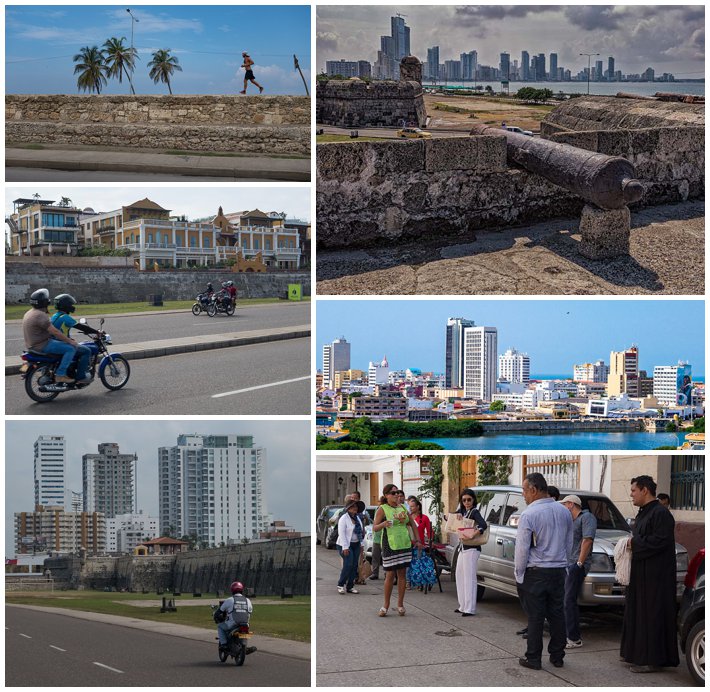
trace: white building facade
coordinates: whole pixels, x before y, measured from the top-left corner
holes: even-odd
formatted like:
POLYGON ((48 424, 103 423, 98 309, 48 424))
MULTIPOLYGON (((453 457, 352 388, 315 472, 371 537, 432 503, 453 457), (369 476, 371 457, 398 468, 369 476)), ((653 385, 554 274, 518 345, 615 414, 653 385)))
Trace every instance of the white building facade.
POLYGON ((372 386, 377 385, 387 384, 389 380, 390 370, 386 355, 381 361, 377 362, 370 361, 368 368, 368 385, 372 386))
POLYGON ((333 388, 335 372, 350 370, 350 350, 351 346, 344 337, 340 337, 329 344, 323 345, 323 386, 326 388, 333 388))
POLYGON ((34 500, 35 506, 42 506, 65 507, 65 494, 66 444, 63 436, 40 435, 34 443, 34 500))
POLYGON ((671 406, 691 404, 692 379, 691 366, 683 361, 674 366, 654 366, 653 383, 653 394, 660 404, 671 406))
POLYGON ((98 445, 98 454, 86 454, 82 456, 83 494, 83 506, 85 512, 102 512, 107 519, 126 513, 130 514, 136 511, 136 476, 137 454, 120 454, 118 443, 103 443, 98 445))
POLYGON ((528 355, 513 348, 507 350, 503 355, 499 356, 499 379, 512 383, 518 383, 527 384, 530 379, 530 359, 528 355))
POLYGON ((138 545, 145 541, 159 537, 159 518, 138 512, 118 515, 106 520, 106 529, 107 553, 130 553, 138 545))
POLYGON ((497 352, 497 331, 495 327, 476 326, 464 328, 464 399, 478 399, 488 402, 493 401, 496 390, 497 352))
POLYGON ((609 373, 609 366, 601 359, 594 363, 575 364, 573 367, 573 380, 579 382, 583 382, 606 383, 609 373))

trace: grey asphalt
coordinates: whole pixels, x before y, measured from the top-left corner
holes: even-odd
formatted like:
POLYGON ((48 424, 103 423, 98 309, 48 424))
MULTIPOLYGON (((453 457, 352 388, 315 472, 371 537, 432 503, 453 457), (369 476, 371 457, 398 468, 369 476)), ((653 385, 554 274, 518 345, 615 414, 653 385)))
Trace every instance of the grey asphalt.
POLYGON ((114 414, 237 415, 309 415, 311 406, 310 338, 298 338, 243 346, 131 361, 131 377, 124 389, 113 392, 106 390, 98 380, 85 389, 60 394, 54 401, 43 404, 33 403, 25 393, 24 382, 18 375, 5 376, 6 414, 29 415, 103 415, 114 414))
POLYGON ((248 657, 239 669, 232 663, 220 663, 217 657, 217 645, 209 631, 201 630, 202 640, 186 636, 185 630, 194 628, 176 627, 173 635, 96 621, 80 619, 67 615, 8 606, 5 610, 5 686, 61 687, 225 686, 245 687, 252 686, 308 686, 310 679, 310 661, 258 650, 248 657))
MULTIPOLYGON (((122 345, 167 339, 186 338, 205 335, 219 335, 305 325, 310 322, 310 302, 285 302, 238 306, 234 316, 229 317, 221 313, 210 319, 204 312, 196 318, 190 311, 151 313, 136 313, 125 315, 107 315, 104 329, 111 335, 114 345, 111 350, 121 351, 122 345)), ((8 356, 21 354, 24 345, 21 320, 11 320, 5 324, 5 351, 8 356)), ((89 325, 98 328, 99 316, 86 318, 89 325)), ((76 315, 82 315, 80 306, 76 315)))
MULTIPOLYGON (((175 176, 202 176, 226 178, 237 180, 297 181, 306 182, 310 180, 311 167, 310 158, 284 158, 253 155, 235 156, 206 156, 198 153, 179 155, 149 152, 144 150, 130 151, 119 151, 96 147, 89 147, 66 149, 43 145, 43 149, 5 148, 5 165, 7 169, 24 168, 56 169, 60 171, 77 171, 83 174, 93 171, 114 171, 120 173, 137 173, 143 180, 143 174, 155 174, 175 176)), ((26 182, 37 180, 30 171, 26 182)), ((69 180, 79 180, 75 176, 69 180)))
MULTIPOLYGON (((352 131, 358 131, 360 137, 397 138, 397 132, 399 128, 370 127, 366 128, 342 128, 333 126, 321 125, 317 125, 317 131, 323 130, 325 134, 342 135, 349 136, 352 131)), ((428 129, 424 131, 429 133, 432 138, 443 138, 468 136, 470 129, 428 129)))
POLYGON ((641 676, 631 673, 627 665, 619 661, 620 618, 618 614, 593 614, 582 627, 583 647, 566 653, 563 669, 554 668, 543 655, 543 670, 535 671, 521 667, 517 659, 525 653, 525 642, 514 633, 526 625, 525 617, 516 598, 488 591, 478 605, 476 617, 464 618, 453 612, 457 607, 455 582, 442 576, 443 594, 436 588, 429 594, 408 590, 405 599, 406 616, 400 617, 394 612, 383 618, 376 615, 382 604, 382 579, 358 587, 360 594, 339 595, 336 588, 341 562, 336 553, 318 545, 314 553, 316 561, 317 686, 346 686, 354 688, 377 686, 437 687, 442 689, 456 686, 479 687, 635 686, 660 687, 692 686, 693 682, 684 663, 678 668, 641 676), (346 656, 334 656, 333 642, 349 641, 346 656))

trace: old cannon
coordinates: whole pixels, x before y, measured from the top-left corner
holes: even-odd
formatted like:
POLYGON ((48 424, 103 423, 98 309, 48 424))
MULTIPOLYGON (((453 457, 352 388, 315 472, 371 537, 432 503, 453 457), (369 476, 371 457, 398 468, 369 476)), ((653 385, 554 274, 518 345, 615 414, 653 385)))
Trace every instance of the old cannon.
POLYGON ((471 135, 505 135, 507 139, 507 158, 509 162, 520 166, 533 173, 537 174, 558 185, 571 191, 600 208, 608 210, 620 209, 642 198, 644 187, 636 178, 633 165, 626 159, 585 150, 570 145, 532 137, 486 125, 473 125, 471 135))

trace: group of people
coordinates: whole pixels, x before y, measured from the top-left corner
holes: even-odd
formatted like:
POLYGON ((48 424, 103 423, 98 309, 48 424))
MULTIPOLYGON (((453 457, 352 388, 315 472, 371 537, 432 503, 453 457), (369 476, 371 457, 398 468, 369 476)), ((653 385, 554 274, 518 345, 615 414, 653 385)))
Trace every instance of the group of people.
POLYGON ((70 315, 76 310, 77 301, 70 294, 61 294, 56 296, 53 301, 56 311, 50 318, 49 313, 50 297, 48 289, 42 288, 33 292, 30 297, 31 309, 24 314, 22 324, 24 341, 26 350, 49 355, 56 355, 62 357, 55 371, 55 382, 87 384, 92 381, 92 376, 88 371, 91 353, 87 347, 81 345, 70 336, 70 330, 75 329, 86 334, 101 334, 100 331, 78 321, 70 315), (68 373, 69 368, 75 358, 77 359, 76 378, 71 377, 68 373))
MULTIPOLYGON (((237 290, 232 280, 229 280, 221 283, 221 289, 217 294, 217 299, 221 301, 226 300, 231 301, 232 307, 236 307, 237 294, 237 290)), ((214 288, 212 282, 208 282, 205 292, 207 299, 211 299, 215 294, 214 288)))
MULTIPOLYGON (((548 653, 553 666, 562 668, 565 650, 582 646, 577 600, 585 577, 589 570, 597 523, 595 517, 584 508, 578 495, 569 495, 561 500, 555 499, 544 477, 538 473, 531 473, 523 480, 523 496, 527 504, 518 524, 515 552, 515 577, 522 606, 528 618, 528 627, 519 633, 527 636, 527 651, 518 661, 524 667, 540 670, 543 650, 543 627, 546 619, 549 624, 550 638, 548 653)), ((630 552, 630 581, 627 587, 620 655, 634 673, 648 673, 679 664, 676 636, 676 575, 674 518, 656 497, 656 484, 650 476, 642 475, 631 480, 631 500, 639 510, 627 547, 630 552)))

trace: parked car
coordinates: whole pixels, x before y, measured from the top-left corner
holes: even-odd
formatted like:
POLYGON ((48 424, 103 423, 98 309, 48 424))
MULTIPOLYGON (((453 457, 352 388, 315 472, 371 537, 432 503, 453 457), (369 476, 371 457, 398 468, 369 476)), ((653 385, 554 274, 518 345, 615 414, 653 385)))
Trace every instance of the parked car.
POLYGON ((532 131, 524 130, 520 127, 508 125, 503 125, 502 129, 532 137, 533 135, 532 131))
POLYGON ((431 133, 422 130, 419 128, 406 127, 397 131, 397 137, 408 138, 431 138, 431 133))
POLYGON ((705 682, 704 653, 704 631, 705 627, 704 614, 704 558, 705 550, 701 549, 690 562, 685 580, 685 588, 681 601, 678 617, 678 627, 681 649, 685 655, 688 668, 697 686, 704 686, 705 682))
POLYGON ((325 542, 329 526, 329 521, 333 516, 337 512, 345 506, 340 504, 338 505, 328 505, 322 508, 316 520, 316 540, 317 546, 325 542))
MULTIPOLYGON (((479 600, 487 589, 517 596, 514 568, 515 539, 520 516, 526 506, 521 486, 482 486, 470 488, 476 493, 479 511, 490 527, 490 540, 483 546, 477 569, 479 600)), ((620 538, 629 535, 630 529, 628 522, 609 498, 603 494, 575 489, 560 489, 561 497, 572 493, 579 496, 583 504, 583 509, 587 509, 597 518, 597 531, 593 547, 590 570, 584 581, 578 601, 580 605, 594 606, 607 605, 624 605, 624 587, 616 582, 613 556, 614 548, 620 538)), ((687 550, 676 543, 676 567, 679 599, 683 591, 688 562, 687 550)), ((458 538, 450 534, 446 551, 452 573, 455 575, 458 538)))
MULTIPOLYGON (((330 506, 324 510, 332 508, 332 510, 325 521, 326 526, 322 536, 317 537, 317 544, 323 543, 327 549, 335 549, 337 537, 335 534, 335 524, 330 522, 330 519, 342 509, 343 509, 344 505, 339 505, 337 506, 330 506)), ((374 517, 377 507, 373 506, 369 506, 364 510, 370 518, 370 524, 374 519, 374 517)), ((371 555, 371 545, 370 547, 370 557, 371 555)))

